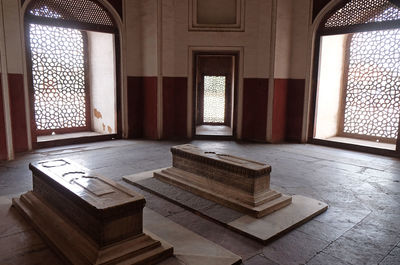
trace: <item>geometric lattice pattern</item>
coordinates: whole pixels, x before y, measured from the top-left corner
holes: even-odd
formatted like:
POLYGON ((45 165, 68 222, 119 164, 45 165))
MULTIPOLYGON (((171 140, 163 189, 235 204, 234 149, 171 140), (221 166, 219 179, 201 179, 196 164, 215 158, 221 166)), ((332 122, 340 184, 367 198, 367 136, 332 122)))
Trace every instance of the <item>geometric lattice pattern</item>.
POLYGON ((204 76, 204 106, 203 123, 224 123, 225 119, 225 100, 226 80, 226 76, 204 76))
POLYGON ((400 20, 400 11, 399 7, 398 7, 387 0, 351 0, 341 8, 328 18, 325 24, 325 28, 332 28, 343 27, 374 22, 400 20), (388 10, 390 12, 384 12, 388 10), (384 13, 384 16, 381 15, 384 13))
POLYGON ((347 85, 346 92, 344 118, 344 126, 343 131, 346 133, 355 134, 392 139, 397 139, 400 115, 400 29, 386 30, 357 33, 351 38, 347 85))
POLYGON ((103 7, 93 0, 35 0, 30 3, 28 8, 31 15, 39 17, 55 18, 63 20, 79 22, 90 24, 109 26, 113 26, 114 25, 113 21, 103 7), (54 14, 59 14, 55 17, 54 14))
POLYGON ((34 93, 34 107, 37 130, 51 130, 56 129, 85 127, 87 125, 86 116, 85 72, 83 51, 84 45, 82 33, 78 30, 34 24, 30 24, 30 40, 32 64, 32 73, 34 93))

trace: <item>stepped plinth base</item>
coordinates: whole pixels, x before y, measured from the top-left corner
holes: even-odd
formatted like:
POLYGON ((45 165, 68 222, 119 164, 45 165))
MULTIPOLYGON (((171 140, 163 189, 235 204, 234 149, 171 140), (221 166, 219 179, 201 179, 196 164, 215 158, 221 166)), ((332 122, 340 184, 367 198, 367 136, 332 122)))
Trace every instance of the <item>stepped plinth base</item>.
POLYGON ((13 200, 13 206, 17 208, 36 229, 37 231, 62 258, 69 263, 76 265, 107 264, 154 264, 172 255, 173 248, 157 239, 143 233, 143 208, 145 204, 145 198, 137 193, 133 192, 118 184, 70 161, 65 159, 54 159, 56 160, 43 161, 30 164, 30 168, 33 174, 33 190, 13 200))
POLYGON ((79 231, 76 226, 67 220, 64 216, 41 199, 32 192, 28 192, 19 198, 13 199, 13 206, 17 208, 53 250, 68 263, 76 265, 103 264, 155 264, 173 255, 173 248, 166 243, 153 238, 143 233, 133 237, 106 247, 100 247, 95 242, 79 231))
POLYGON ((245 214, 258 218, 265 216, 282 208, 288 205, 292 202, 292 196, 287 196, 273 190, 267 190, 259 194, 257 199, 258 205, 247 203, 243 200, 238 199, 239 195, 242 198, 246 196, 239 190, 231 188, 217 181, 211 179, 207 179, 192 173, 175 168, 170 168, 163 170, 154 172, 154 177, 165 182, 172 184, 189 191, 204 198, 214 201, 220 204, 242 212, 245 214))
MULTIPOLYGON (((226 265, 237 265, 242 264, 241 257, 208 240, 146 207, 143 209, 144 225, 144 232, 154 239, 161 238, 174 246, 174 251, 175 255, 162 262, 156 264, 181 265, 201 265, 205 264, 226 265)), ((16 208, 11 206, 12 202, 11 198, 2 196, 0 199, 0 224, 1 222, 0 236, 3 240, 0 246, 0 264, 12 264, 35 265, 41 264, 48 265, 56 265, 66 264, 55 252, 50 250, 48 244, 45 243, 33 229, 31 222, 25 222, 23 217, 16 208)), ((148 264, 146 260, 143 264, 148 264)), ((120 265, 125 264, 121 261, 120 265)))
POLYGON ((220 204, 242 212, 256 218, 260 218, 272 213, 289 205, 292 200, 291 196, 284 195, 279 192, 270 189, 270 178, 271 166, 266 164, 227 154, 219 154, 214 152, 203 150, 195 146, 188 144, 171 147, 171 151, 173 160, 172 167, 164 170, 155 172, 154 177, 160 180, 174 185, 207 199, 212 200, 220 204))
POLYGON ((225 227, 266 244, 327 210, 328 205, 320 201, 309 198, 299 195, 292 195, 292 202, 288 206, 284 207, 279 210, 260 218, 256 218, 225 206, 221 205, 216 202, 206 199, 190 192, 153 177, 155 172, 159 172, 163 169, 150 171, 123 177, 126 182, 157 195, 186 209, 221 224, 225 227))

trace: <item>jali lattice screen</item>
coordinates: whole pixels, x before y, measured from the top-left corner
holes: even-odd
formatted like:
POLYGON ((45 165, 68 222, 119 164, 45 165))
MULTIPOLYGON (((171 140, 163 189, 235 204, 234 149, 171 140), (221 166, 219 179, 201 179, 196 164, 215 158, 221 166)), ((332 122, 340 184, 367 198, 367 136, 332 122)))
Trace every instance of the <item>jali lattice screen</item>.
POLYGON ((338 10, 331 16, 327 20, 324 26, 326 28, 338 28, 368 23, 372 22, 376 22, 398 20, 400 19, 400 8, 395 5, 387 0, 351 0, 338 10), (383 12, 388 10, 390 12, 383 12))
POLYGON ((84 61, 84 42, 82 34, 79 30, 47 26, 34 24, 30 24, 30 39, 32 63, 32 73, 34 93, 34 105, 37 130, 55 130, 57 129, 87 127, 86 114, 85 72, 84 61))
POLYGON ((93 0, 34 0, 29 5, 29 15, 37 17, 55 18, 61 20, 74 21, 83 23, 101 25, 110 26, 114 26, 113 20, 103 7, 93 0), (56 16, 53 14, 57 14, 56 16))
POLYGON ((204 76, 204 118, 203 123, 224 123, 225 117, 225 100, 226 80, 226 76, 204 76))
POLYGON ((400 29, 357 33, 351 38, 349 63, 346 97, 345 100, 344 123, 343 131, 346 133, 393 139, 397 138, 400 114, 400 29))

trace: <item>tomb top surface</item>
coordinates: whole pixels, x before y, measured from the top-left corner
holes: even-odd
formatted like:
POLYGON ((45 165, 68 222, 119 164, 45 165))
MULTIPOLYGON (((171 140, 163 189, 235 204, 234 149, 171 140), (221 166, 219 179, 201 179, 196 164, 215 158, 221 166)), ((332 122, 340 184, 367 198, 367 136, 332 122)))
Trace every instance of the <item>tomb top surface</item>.
POLYGON ((227 154, 220 154, 201 149, 200 148, 190 144, 183 144, 185 145, 180 145, 172 147, 171 150, 172 153, 190 157, 194 157, 203 158, 207 160, 214 161, 224 164, 230 165, 248 170, 260 172, 271 172, 271 166, 267 164, 258 162, 235 156, 227 154))
POLYGON ((90 170, 79 165, 67 159, 53 159, 31 163, 29 166, 35 176, 39 177, 45 180, 49 185, 61 188, 65 195, 74 195, 73 197, 93 209, 101 211, 103 214, 110 213, 124 209, 130 210, 134 208, 143 207, 145 203, 144 196, 129 190, 122 186, 106 178, 94 173, 90 170))

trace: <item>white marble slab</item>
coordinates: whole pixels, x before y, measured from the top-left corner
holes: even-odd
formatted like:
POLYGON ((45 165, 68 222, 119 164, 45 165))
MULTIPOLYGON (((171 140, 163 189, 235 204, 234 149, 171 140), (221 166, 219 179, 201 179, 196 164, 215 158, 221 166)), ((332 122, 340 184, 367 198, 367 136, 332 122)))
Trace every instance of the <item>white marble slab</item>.
MULTIPOLYGON (((161 265, 226 265, 241 264, 241 257, 179 225, 151 210, 145 207, 143 212, 144 224, 143 224, 145 232, 170 244, 174 244, 174 256, 158 264, 161 265)), ((23 264, 27 265, 40 264, 49 264, 60 265, 64 263, 52 252, 48 249, 43 241, 32 228, 23 218, 11 205, 11 197, 17 197, 18 195, 4 196, 0 198, 0 264, 23 264), (11 246, 16 246, 11 253, 10 250, 11 246), (12 231, 12 236, 9 235, 12 231)))
MULTIPOLYGON (((187 265, 202 265, 207 264, 220 265, 241 264, 241 257, 210 241, 162 216, 148 208, 144 208, 144 227, 146 233, 153 234, 174 246, 174 254, 175 258, 187 265)), ((167 264, 173 264, 170 260, 167 264)))
MULTIPOLYGON (((291 204, 262 218, 258 219, 244 214, 240 217, 230 222, 224 222, 214 213, 203 212, 192 208, 184 202, 180 201, 175 202, 182 207, 186 208, 193 212, 199 213, 213 219, 218 223, 223 223, 229 228, 263 243, 269 242, 289 231, 310 220, 328 209, 328 205, 325 203, 314 199, 299 195, 293 195, 291 204)), ((123 180, 131 184, 139 186, 136 182, 146 179, 153 178, 153 171, 159 171, 159 169, 123 177, 123 180)), ((166 196, 155 191, 152 192, 166 199, 166 196)), ((174 202, 174 199, 169 197, 168 200, 174 202)))
POLYGON ((241 217, 227 224, 230 226, 246 233, 265 242, 298 226, 306 222, 315 216, 327 210, 328 205, 324 203, 311 198, 306 197, 299 195, 293 195, 291 204, 277 211, 262 218, 257 219, 247 215, 241 217))

